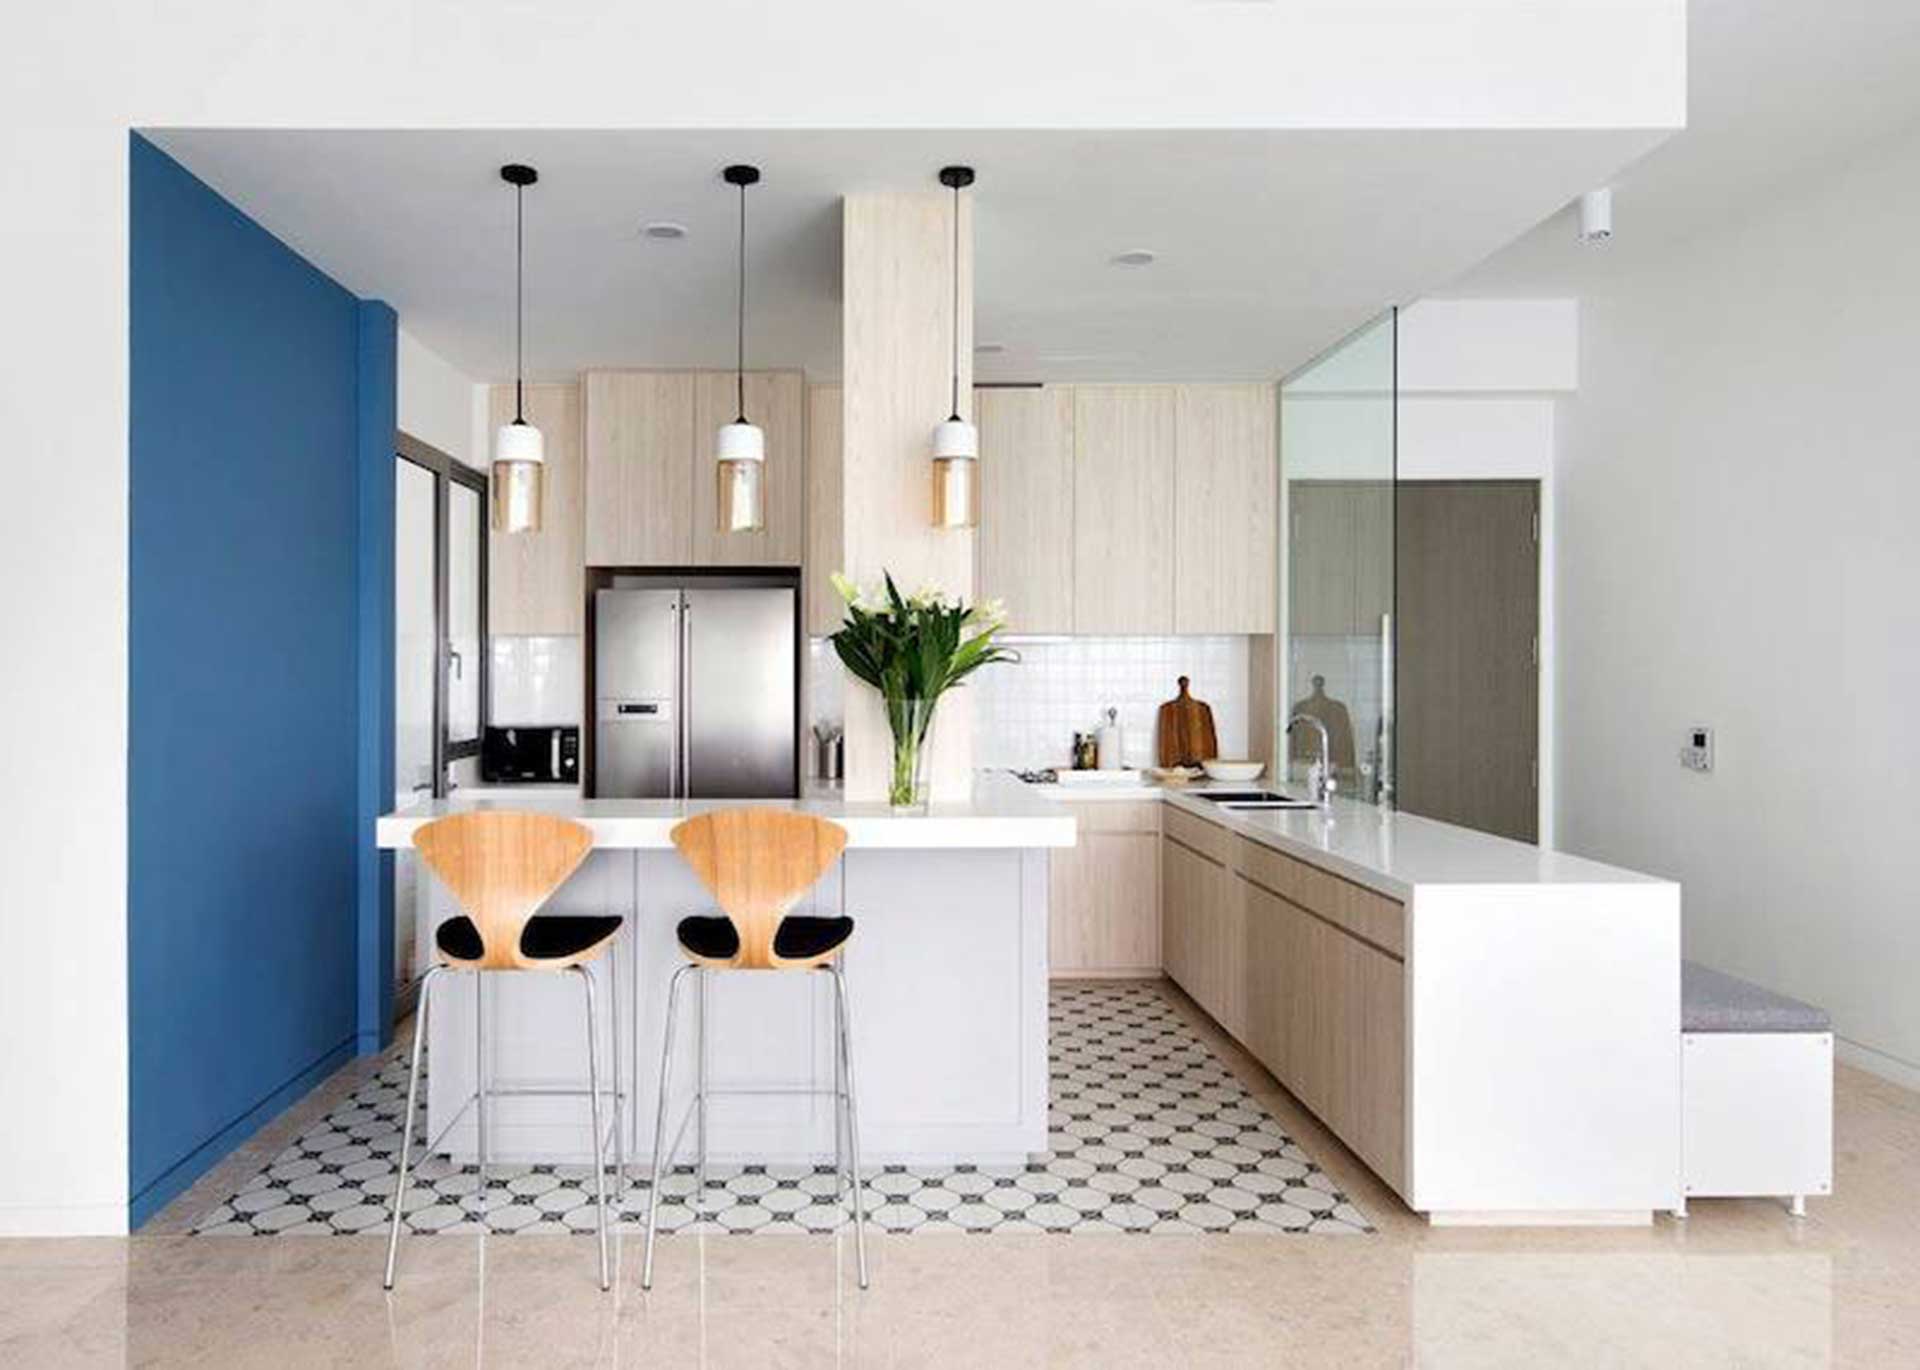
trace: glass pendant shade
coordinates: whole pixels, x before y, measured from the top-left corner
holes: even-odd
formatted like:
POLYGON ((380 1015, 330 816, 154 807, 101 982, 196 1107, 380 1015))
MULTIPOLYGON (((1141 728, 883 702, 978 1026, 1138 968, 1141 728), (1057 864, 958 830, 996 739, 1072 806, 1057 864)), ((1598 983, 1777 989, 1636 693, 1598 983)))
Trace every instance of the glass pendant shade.
POLYGON ((765 528, 764 471, 764 433, 757 425, 738 421, 719 428, 716 447, 717 529, 723 533, 755 532, 765 528))
POLYGON ((936 528, 961 529, 976 527, 978 523, 978 461, 971 457, 935 458, 932 464, 933 523, 936 528))
POLYGON ((500 427, 496 432, 491 473, 491 526, 494 531, 505 533, 539 532, 542 523, 544 498, 544 439, 540 430, 521 419, 500 427))
POLYGON ((522 461, 494 462, 491 469, 491 526, 494 531, 505 533, 539 532, 542 522, 545 463, 522 461))
POLYGON ((764 463, 756 461, 720 461, 716 467, 717 491, 717 530, 723 533, 741 533, 756 532, 765 529, 764 502, 764 463))

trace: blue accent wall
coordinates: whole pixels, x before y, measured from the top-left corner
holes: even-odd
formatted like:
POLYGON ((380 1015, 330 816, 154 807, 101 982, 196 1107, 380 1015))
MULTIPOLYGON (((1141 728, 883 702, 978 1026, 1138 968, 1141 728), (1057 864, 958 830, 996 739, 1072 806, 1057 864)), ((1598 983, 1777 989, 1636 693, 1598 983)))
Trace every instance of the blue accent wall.
MULTIPOLYGON (((131 1221, 137 1225, 353 1051, 358 1029, 366 785, 361 710, 368 422, 386 422, 384 480, 392 497, 393 311, 359 301, 137 134, 131 144, 131 327, 128 936, 131 1221), (364 344, 385 329, 385 352, 363 358, 364 344)), ((391 599, 391 515, 384 530, 391 599)))

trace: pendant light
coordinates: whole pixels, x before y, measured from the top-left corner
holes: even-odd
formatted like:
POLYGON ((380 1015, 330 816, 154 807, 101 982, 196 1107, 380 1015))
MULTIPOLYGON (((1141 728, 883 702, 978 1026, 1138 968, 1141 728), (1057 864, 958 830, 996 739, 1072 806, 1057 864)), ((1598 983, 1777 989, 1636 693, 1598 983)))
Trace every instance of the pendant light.
POLYGON ((936 528, 969 528, 977 525, 978 499, 978 440, 976 428, 961 416, 959 404, 960 292, 960 190, 974 182, 974 169, 966 166, 947 166, 939 172, 939 182, 953 191, 953 242, 952 391, 950 416, 934 428, 932 440, 932 522, 936 528))
POLYGON ((539 429, 526 421, 524 414, 524 284, 524 190, 539 179, 534 167, 511 163, 500 167, 500 178, 515 189, 515 247, 515 415, 512 421, 496 429, 491 468, 491 528, 503 533, 538 532, 542 523, 544 476, 544 438, 539 429))
POLYGON ((763 430, 746 419, 744 401, 744 363, 746 260, 746 189, 760 180, 759 168, 745 163, 726 166, 722 179, 739 190, 739 228, 737 294, 736 418, 718 429, 715 453, 717 477, 717 530, 725 534, 757 531, 765 528, 764 501, 765 444, 763 430))

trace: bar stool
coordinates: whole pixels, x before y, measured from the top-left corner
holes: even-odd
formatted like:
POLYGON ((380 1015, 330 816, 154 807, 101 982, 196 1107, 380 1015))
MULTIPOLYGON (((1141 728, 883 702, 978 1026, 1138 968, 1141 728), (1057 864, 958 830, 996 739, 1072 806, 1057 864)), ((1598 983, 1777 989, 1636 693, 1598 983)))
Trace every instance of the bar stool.
MULTIPOLYGON (((476 1088, 439 1135, 425 1143, 428 1151, 472 1108, 476 1108, 476 1158, 484 1213, 487 1155, 487 1104, 489 1097, 526 1094, 580 1095, 579 1089, 489 1089, 485 1077, 483 977, 501 971, 569 972, 579 977, 586 1005, 588 1081, 598 1222, 600 1288, 610 1288, 607 1210, 594 981, 587 967, 609 950, 624 921, 619 915, 536 915, 536 910, 576 871, 593 845, 588 827, 547 813, 486 810, 445 817, 422 826, 414 835, 415 850, 466 911, 436 928, 436 960, 422 979, 416 1012, 399 1169, 393 1200, 384 1287, 393 1289, 422 1055, 434 985, 449 972, 472 972, 475 976, 476 1088)), ((625 1175, 624 1128, 621 1119, 617 958, 609 958, 613 1012, 614 1134, 618 1173, 625 1175)))
POLYGON ((658 1209, 664 1167, 670 1167, 689 1119, 697 1123, 696 1204, 704 1194, 707 1158, 707 1100, 716 1094, 769 1092, 710 1090, 706 1078, 706 983, 715 971, 784 971, 822 969, 831 975, 835 991, 836 1083, 831 1091, 797 1088, 790 1093, 832 1093, 835 1099, 836 1178, 850 1183, 860 1288, 868 1286, 853 1063, 850 1048, 850 1013, 841 955, 854 933, 854 919, 790 914, 789 910, 841 856, 848 838, 841 826, 817 817, 775 808, 736 808, 707 813, 679 823, 669 834, 676 848, 718 904, 721 914, 688 916, 677 925, 677 940, 687 963, 674 972, 668 993, 642 1281, 643 1290, 651 1287, 658 1209), (696 1011, 698 1080, 691 1108, 667 1143, 667 1122, 674 1027, 681 983, 690 974, 697 976, 696 1011))

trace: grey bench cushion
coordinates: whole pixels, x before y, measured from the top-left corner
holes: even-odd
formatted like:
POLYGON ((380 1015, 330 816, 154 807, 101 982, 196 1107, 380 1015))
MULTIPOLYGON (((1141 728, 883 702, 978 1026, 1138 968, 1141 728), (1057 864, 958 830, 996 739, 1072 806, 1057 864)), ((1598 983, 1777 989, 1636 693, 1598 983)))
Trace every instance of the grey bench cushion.
POLYGON ((1733 976, 1690 961, 1684 961, 1682 985, 1682 1027, 1684 1032, 1829 1032, 1831 1018, 1825 1010, 1779 994, 1733 976))

